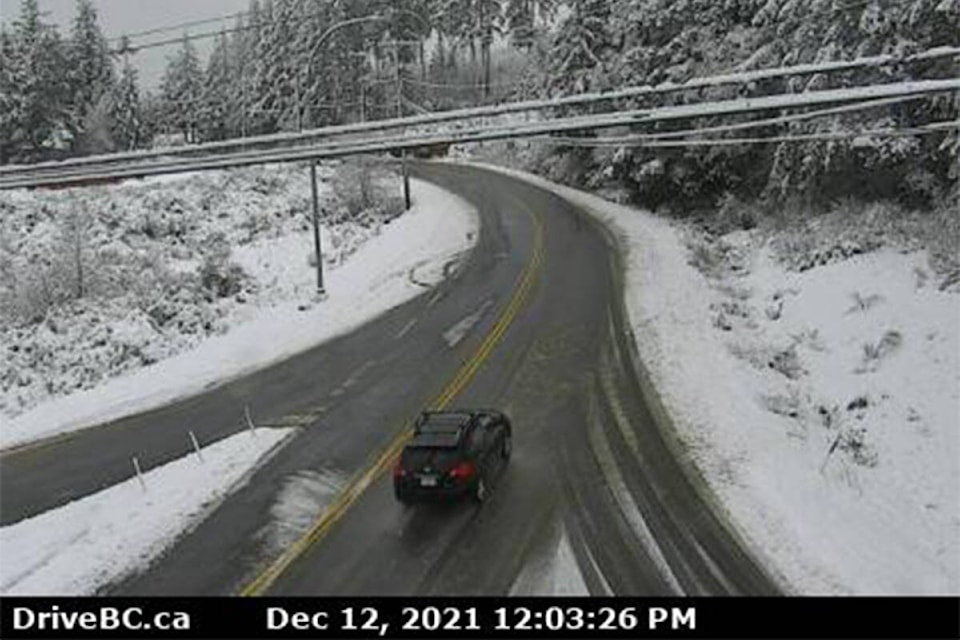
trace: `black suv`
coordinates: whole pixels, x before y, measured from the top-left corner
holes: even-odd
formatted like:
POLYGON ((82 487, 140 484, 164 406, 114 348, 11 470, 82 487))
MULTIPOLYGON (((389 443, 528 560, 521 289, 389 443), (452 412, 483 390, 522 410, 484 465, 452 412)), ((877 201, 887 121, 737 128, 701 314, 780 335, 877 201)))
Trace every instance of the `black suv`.
POLYGON ((490 410, 452 410, 437 412, 425 412, 420 415, 415 425, 413 437, 405 447, 393 473, 395 493, 399 501, 408 503, 418 499, 470 496, 480 503, 487 497, 494 478, 503 470, 511 452, 511 423, 502 412, 490 410))

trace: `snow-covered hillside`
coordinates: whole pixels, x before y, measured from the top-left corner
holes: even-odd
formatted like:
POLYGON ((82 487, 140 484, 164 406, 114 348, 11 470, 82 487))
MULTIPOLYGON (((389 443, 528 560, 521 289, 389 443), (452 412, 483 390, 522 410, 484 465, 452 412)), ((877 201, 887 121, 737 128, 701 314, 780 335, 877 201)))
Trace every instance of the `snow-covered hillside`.
MULTIPOLYGON (((0 345, 6 357, 0 363, 0 414, 11 418, 45 400, 92 387, 104 379, 154 363, 194 346, 208 336, 223 333, 240 307, 269 301, 274 295, 269 283, 244 270, 231 255, 234 247, 244 251, 307 231, 310 193, 305 172, 283 166, 128 182, 120 186, 56 191, 21 191, 0 193, 0 303, 0 345)), ((336 262, 376 229, 352 221, 334 225, 328 215, 329 261, 336 262)), ((328 209, 335 201, 328 184, 333 170, 328 168, 323 190, 328 209)), ((306 267, 307 252, 299 258, 306 267)))
POLYGON ((520 174, 585 207, 614 230, 627 257, 626 302, 640 357, 686 449, 733 524, 789 588, 803 594, 955 594, 960 592, 960 289, 942 255, 933 256, 908 238, 878 234, 861 218, 846 221, 847 226, 863 223, 859 233, 878 240, 870 246, 845 241, 828 228, 825 233, 742 231, 716 236, 526 174, 520 174))
POLYGON ((294 167, 269 167, 156 180, 91 191, 0 194, 4 239, 11 251, 3 253, 3 268, 18 279, 4 279, 4 312, 0 336, 0 448, 152 408, 258 368, 347 331, 414 296, 443 277, 443 266, 468 251, 476 238, 477 215, 464 201, 428 184, 413 180, 413 209, 403 214, 398 180, 373 187, 385 192, 376 205, 358 210, 354 165, 323 170, 323 237, 327 298, 317 301, 309 202, 309 181, 294 167), (78 208, 93 215, 81 243, 87 283, 83 297, 76 298, 74 253, 64 250, 61 218, 78 208), (42 287, 56 276, 71 286, 46 292, 42 287))
POLYGON ((779 563, 796 563, 785 572, 804 593, 904 594, 960 593, 960 314, 958 289, 941 290, 924 251, 902 252, 888 246, 799 271, 787 270, 759 233, 734 232, 716 240, 726 244, 728 259, 713 269, 702 300, 687 327, 700 333, 710 321, 711 374, 724 373, 729 383, 720 386, 699 376, 706 389, 715 388, 718 397, 706 400, 719 419, 697 416, 696 441, 705 447, 697 455, 702 466, 724 480, 724 492, 739 505, 737 517, 769 535, 779 563))

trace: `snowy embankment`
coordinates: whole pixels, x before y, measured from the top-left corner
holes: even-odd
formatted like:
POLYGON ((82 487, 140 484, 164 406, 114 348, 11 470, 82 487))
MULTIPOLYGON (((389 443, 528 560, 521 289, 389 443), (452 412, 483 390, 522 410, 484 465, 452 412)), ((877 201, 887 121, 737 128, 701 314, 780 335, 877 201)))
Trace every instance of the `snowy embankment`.
POLYGON ((130 574, 157 557, 182 534, 216 507, 231 492, 248 479, 254 469, 292 433, 293 429, 258 429, 231 436, 202 449, 200 455, 192 454, 151 470, 140 479, 133 477, 117 485, 42 514, 0 529, 0 595, 93 595, 97 590, 130 574))
POLYGON ((736 529, 789 590, 805 594, 955 594, 960 592, 960 297, 956 286, 936 286, 924 252, 884 249, 821 260, 800 271, 786 269, 757 234, 739 232, 723 237, 724 263, 709 277, 693 265, 704 256, 688 247, 691 230, 646 213, 520 172, 493 167, 550 189, 593 214, 614 232, 626 257, 626 304, 640 357, 686 451, 736 529))
MULTIPOLYGON (((0 426, 0 447, 4 448, 97 424, 166 404, 243 375, 348 332, 389 309, 412 298, 443 278, 443 266, 460 258, 473 246, 479 221, 474 209, 461 199, 424 182, 412 180, 413 209, 385 222, 363 226, 347 221, 324 226, 326 298, 318 302, 314 296, 316 273, 307 260, 312 254, 312 234, 300 211, 290 204, 272 205, 290 208, 289 223, 279 222, 279 231, 253 233, 253 229, 272 229, 273 209, 250 211, 251 221, 244 224, 244 239, 230 251, 229 262, 242 268, 247 288, 213 303, 222 305, 215 315, 216 331, 192 335, 174 348, 159 349, 163 358, 137 358, 128 369, 115 377, 95 380, 96 386, 64 395, 51 396, 15 417, 3 417, 0 426)), ((72 373, 71 363, 89 355, 84 348, 115 348, 127 340, 138 345, 163 334, 151 317, 133 309, 127 320, 92 342, 90 338, 63 343, 73 325, 82 324, 82 316, 64 322, 68 327, 55 328, 46 341, 58 340, 56 350, 49 350, 62 364, 63 375, 72 373)), ((208 309, 188 301, 173 307, 171 313, 196 315, 195 309, 208 309)), ((184 272, 195 272, 199 266, 185 259, 184 272)), ((255 209, 249 202, 232 202, 237 209, 255 209)), ((161 184, 177 192, 181 183, 161 184)), ((43 377, 46 372, 37 370, 33 377, 43 377)), ((257 181, 274 179, 268 174, 257 181)), ((229 192, 220 196, 236 199, 229 192)))

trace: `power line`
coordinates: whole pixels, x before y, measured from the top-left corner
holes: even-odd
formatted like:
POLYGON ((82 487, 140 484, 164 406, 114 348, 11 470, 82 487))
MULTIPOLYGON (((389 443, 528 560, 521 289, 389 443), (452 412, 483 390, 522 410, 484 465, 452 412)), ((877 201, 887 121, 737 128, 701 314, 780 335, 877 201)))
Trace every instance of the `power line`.
POLYGON ((222 22, 249 14, 248 10, 229 14, 224 14, 218 17, 189 21, 163 27, 159 27, 112 37, 107 39, 110 42, 117 42, 121 41, 125 38, 131 39, 154 34, 181 30, 185 28, 218 22, 222 22))
MULTIPOLYGON (((464 90, 473 90, 482 89, 484 85, 480 80, 476 84, 465 83, 439 83, 420 80, 415 79, 408 76, 403 76, 402 79, 404 83, 432 88, 446 88, 464 90)), ((491 83, 485 86, 492 88, 514 87, 516 83, 491 83)))
MULTIPOLYGON (((830 141, 873 137, 900 137, 926 135, 954 129, 960 129, 960 121, 940 121, 915 127, 903 128, 887 128, 864 130, 857 132, 840 132, 745 138, 698 139, 672 141, 628 141, 619 146, 630 147, 670 148, 685 147, 720 146, 782 142, 830 141)), ((593 147, 607 145, 596 145, 582 138, 558 137, 537 137, 530 140, 560 146, 593 147)))
MULTIPOLYGON (((166 46, 183 42, 185 40, 192 41, 210 38, 223 34, 227 34, 261 28, 278 23, 296 20, 328 17, 326 13, 319 11, 309 11, 300 13, 293 13, 288 15, 275 17, 269 20, 261 20, 254 24, 243 25, 198 33, 194 35, 185 34, 179 37, 156 41, 138 45, 132 45, 126 49, 111 50, 111 53, 118 54, 166 46)), ((174 26, 154 29, 127 36, 146 35, 152 33, 163 33, 185 27, 224 21, 231 18, 249 14, 251 12, 240 12, 232 14, 227 14, 219 18, 212 18, 184 23, 174 26)), ((411 14, 417 16, 414 12, 400 9, 395 11, 396 15, 411 14)), ((111 41, 120 41, 126 36, 120 36, 109 39, 111 41)), ((428 22, 421 18, 424 24, 429 26, 428 22)))
POLYGON ((138 45, 132 45, 126 48, 111 50, 112 54, 121 54, 130 52, 135 53, 143 50, 167 46, 174 44, 205 39, 237 32, 255 29, 259 29, 266 25, 271 24, 276 21, 268 21, 254 24, 222 29, 215 31, 209 31, 194 35, 184 34, 180 37, 138 45))
POLYGON ((921 99, 929 96, 917 95, 908 95, 860 102, 824 109, 819 109, 772 118, 739 123, 692 129, 613 137, 587 138, 581 139, 593 146, 624 146, 645 141, 684 137, 692 135, 701 135, 707 133, 717 133, 748 129, 760 128, 797 121, 812 119, 832 115, 866 110, 888 105, 921 99))
MULTIPOLYGON (((368 122, 331 126, 294 134, 285 132, 200 144, 190 148, 190 153, 213 152, 231 148, 265 144, 306 142, 337 135, 385 130, 483 117, 493 117, 528 111, 541 111, 563 105, 583 104, 615 99, 720 86, 726 84, 741 84, 768 78, 843 70, 859 67, 958 55, 959 47, 938 47, 904 58, 883 56, 790 67, 781 67, 714 76, 697 77, 684 83, 669 83, 628 87, 614 91, 573 94, 550 99, 530 100, 432 113, 427 115, 402 118, 390 118, 368 122)), ((45 166, 61 170, 68 166, 80 166, 101 162, 141 161, 163 153, 152 150, 139 150, 71 160, 60 163, 42 163, 30 166, 30 170, 42 170, 45 166)), ((923 91, 889 91, 900 85, 877 85, 844 90, 843 95, 858 94, 859 101, 923 91), (860 93, 868 88, 870 96, 860 93)), ((801 101, 818 92, 807 92, 803 94, 791 94, 795 103, 782 105, 778 108, 795 108, 803 105, 801 101)), ((925 81, 906 84, 928 86, 932 83, 942 85, 953 81, 925 81)), ((0 167, 0 175, 28 170, 0 167)), ((690 117, 701 117, 718 113, 698 113, 694 112, 690 117)), ((751 98, 748 103, 764 102, 765 98, 751 98)), ((643 116, 647 112, 637 112, 638 119, 643 116)), ((623 124, 639 124, 637 120, 623 124)), ((691 104, 684 111, 690 111, 691 104)), ((582 128, 590 128, 588 123, 582 128)))
MULTIPOLYGON (((126 164, 116 167, 93 163, 85 167, 64 166, 53 172, 32 171, 28 168, 22 168, 11 177, 0 180, 0 189, 55 183, 63 183, 93 178, 155 175, 193 170, 202 170, 278 162, 287 162, 370 153, 381 153, 389 149, 411 149, 432 144, 455 144, 467 142, 547 135, 554 132, 573 131, 587 127, 621 126, 629 119, 624 117, 613 120, 590 122, 581 118, 558 119, 526 128, 511 127, 495 129, 476 129, 460 132, 446 132, 425 136, 415 135, 390 138, 363 138, 335 143, 306 145, 297 147, 235 152, 196 158, 181 157, 181 153, 195 152, 197 148, 163 150, 154 161, 138 164, 126 164)), ((929 124, 916 132, 957 127, 954 121, 929 124)), ((693 146, 698 140, 651 143, 661 146, 693 146)), ((882 134, 894 131, 905 134, 914 130, 877 130, 882 134)), ((717 142, 735 145, 736 141, 705 141, 708 145, 717 142)), ((761 139, 756 142, 768 142, 773 139, 761 139)))

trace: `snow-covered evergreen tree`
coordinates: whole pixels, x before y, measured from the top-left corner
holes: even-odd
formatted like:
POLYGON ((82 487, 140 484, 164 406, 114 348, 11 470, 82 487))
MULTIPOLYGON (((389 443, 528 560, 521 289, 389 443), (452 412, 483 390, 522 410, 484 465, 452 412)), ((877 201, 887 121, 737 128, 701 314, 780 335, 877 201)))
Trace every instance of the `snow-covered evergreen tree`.
POLYGON ((0 28, 0 165, 8 162, 13 151, 13 128, 19 125, 14 118, 17 101, 14 95, 16 88, 13 82, 13 70, 14 52, 12 39, 5 28, 0 28))
POLYGON ((124 62, 120 77, 113 90, 111 119, 113 140, 118 148, 124 150, 131 150, 140 146, 143 141, 144 128, 136 69, 128 61, 124 62))
POLYGON ((225 33, 221 33, 211 54, 206 68, 203 99, 200 116, 200 124, 201 134, 204 140, 222 140, 229 136, 229 124, 227 114, 233 109, 231 88, 233 76, 231 61, 229 41, 225 33))
POLYGON ((277 129, 295 130, 297 126, 297 108, 298 74, 303 72, 299 68, 297 52, 294 48, 298 21, 298 16, 304 14, 298 0, 274 0, 265 4, 265 13, 271 17, 265 20, 262 33, 264 57, 261 78, 261 91, 259 108, 263 111, 266 118, 277 129))
POLYGON ((94 108, 103 95, 110 93, 116 80, 108 44, 98 25, 96 10, 91 0, 76 0, 76 13, 68 48, 69 78, 71 86, 71 107, 75 122, 82 122, 90 110, 94 108))
POLYGON ((584 91, 604 84, 605 60, 610 50, 611 43, 610 20, 611 12, 609 3, 605 0, 571 0, 568 15, 563 19, 555 36, 549 59, 549 75, 554 92, 584 91))
POLYGON ((492 68, 492 61, 491 52, 495 37, 503 32, 503 8, 500 0, 474 0, 474 9, 476 13, 475 36, 479 41, 481 46, 481 64, 483 72, 482 81, 484 98, 489 98, 492 68))
POLYGON ((194 47, 186 35, 184 35, 180 51, 170 59, 162 82, 161 91, 165 124, 168 129, 182 133, 187 142, 196 142, 198 135, 198 115, 201 109, 203 92, 203 73, 194 47))
POLYGON ((231 111, 232 121, 231 128, 238 135, 249 135, 259 131, 257 118, 252 106, 257 103, 258 87, 258 72, 261 62, 259 58, 262 16, 258 0, 251 0, 245 19, 239 17, 236 26, 238 30, 234 32, 231 39, 232 103, 237 106, 231 111))
POLYGON ((251 92, 249 106, 250 119, 253 124, 250 130, 254 133, 269 133, 277 130, 277 113, 279 109, 278 99, 274 91, 274 82, 277 57, 274 51, 276 41, 273 36, 274 6, 273 0, 265 0, 261 3, 252 2, 250 17, 251 23, 254 43, 252 69, 247 71, 251 78, 251 92))
POLYGON ((504 9, 505 29, 509 33, 511 45, 526 50, 532 46, 535 35, 535 9, 533 0, 507 0, 504 9))
POLYGON ((54 148, 64 148, 70 144, 70 135, 66 100, 68 85, 64 79, 65 59, 62 42, 56 29, 42 21, 36 0, 21 0, 20 14, 14 23, 12 45, 8 45, 10 58, 8 81, 13 89, 9 99, 11 110, 11 154, 26 159, 41 157, 54 148))

